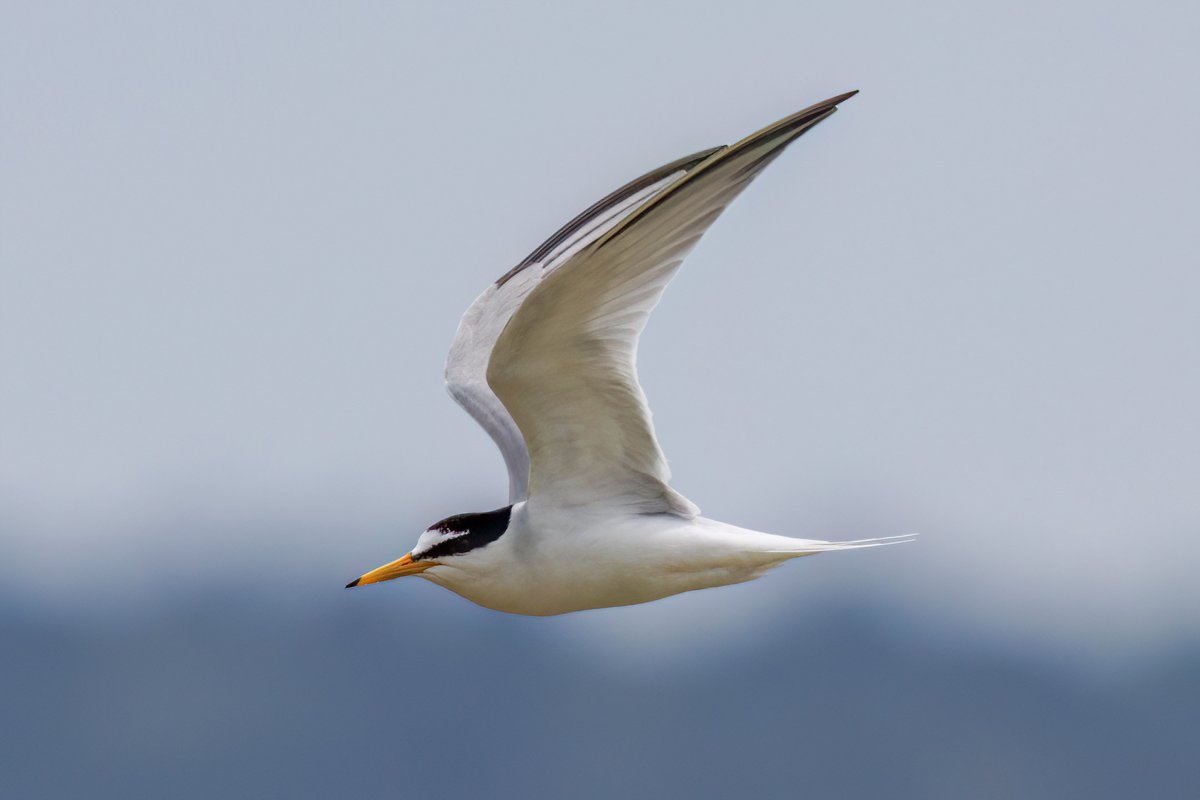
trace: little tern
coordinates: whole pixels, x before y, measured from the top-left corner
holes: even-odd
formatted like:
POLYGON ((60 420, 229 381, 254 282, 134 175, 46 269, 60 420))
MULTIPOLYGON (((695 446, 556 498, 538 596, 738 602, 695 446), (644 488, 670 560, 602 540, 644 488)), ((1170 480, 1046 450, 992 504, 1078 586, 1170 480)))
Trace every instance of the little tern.
POLYGON ((416 574, 485 607, 518 614, 547 615, 648 602, 683 592, 749 581, 789 559, 836 550, 869 547, 909 540, 910 536, 831 542, 753 531, 702 517, 696 506, 670 487, 667 461, 655 437, 650 411, 636 372, 637 342, 650 314, 686 256, 731 201, 790 144, 831 115, 852 91, 799 111, 733 144, 702 151, 657 168, 620 188, 583 211, 484 291, 464 313, 445 365, 448 392, 489 434, 503 454, 509 477, 509 504, 497 510, 451 516, 425 529, 409 553, 350 582, 349 588, 416 574))

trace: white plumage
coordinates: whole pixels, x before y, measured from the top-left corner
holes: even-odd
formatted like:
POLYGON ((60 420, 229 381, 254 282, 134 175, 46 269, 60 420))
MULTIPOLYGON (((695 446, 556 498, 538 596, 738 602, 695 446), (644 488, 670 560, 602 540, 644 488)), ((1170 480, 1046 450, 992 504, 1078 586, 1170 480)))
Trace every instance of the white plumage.
POLYGON ((644 602, 686 591, 747 581, 788 559, 831 550, 875 546, 911 538, 834 542, 800 539, 752 531, 699 517, 699 509, 669 486, 670 469, 654 435, 651 415, 635 369, 638 340, 650 314, 687 254, 722 211, 786 146, 833 113, 853 91, 800 111, 730 146, 704 151, 660 167, 612 193, 578 216, 483 293, 465 313, 451 348, 445 375, 450 393, 488 432, 502 452, 510 476, 509 509, 451 517, 425 531, 411 553, 356 580, 351 587, 416 573, 483 606, 516 613, 541 615, 644 602))

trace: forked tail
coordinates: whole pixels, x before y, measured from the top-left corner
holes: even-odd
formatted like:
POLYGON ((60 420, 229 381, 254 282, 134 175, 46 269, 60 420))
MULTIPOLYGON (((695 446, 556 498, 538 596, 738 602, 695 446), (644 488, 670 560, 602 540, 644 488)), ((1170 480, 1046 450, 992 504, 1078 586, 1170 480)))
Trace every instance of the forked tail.
POLYGON ((842 550, 866 548, 896 544, 915 540, 918 535, 914 533, 888 537, 843 541, 832 541, 795 539, 795 548, 780 552, 794 553, 798 555, 805 555, 842 550))

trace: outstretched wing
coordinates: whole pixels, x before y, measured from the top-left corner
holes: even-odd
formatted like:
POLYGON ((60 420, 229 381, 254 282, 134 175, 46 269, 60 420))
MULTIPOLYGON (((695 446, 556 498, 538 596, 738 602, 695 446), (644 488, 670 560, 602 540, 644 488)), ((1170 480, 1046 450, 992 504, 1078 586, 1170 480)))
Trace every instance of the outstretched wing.
POLYGON ((509 503, 515 503, 527 497, 529 457, 520 431, 503 405, 491 390, 486 379, 487 365, 495 342, 515 311, 541 280, 575 253, 592 243, 671 183, 721 148, 714 148, 697 153, 662 166, 634 180, 605 197, 574 218, 480 295, 468 309, 461 320, 446 363, 445 377, 449 393, 487 432, 501 450, 509 476, 509 503))
POLYGON ((669 468, 654 435, 649 408, 637 377, 635 362, 638 340, 650 313, 687 254, 730 202, 790 143, 833 113, 852 92, 822 102, 786 118, 709 157, 664 188, 567 259, 528 292, 497 339, 487 369, 488 382, 521 431, 530 460, 529 489, 530 506, 578 507, 602 502, 638 513, 674 513, 689 517, 699 510, 668 486, 669 468))

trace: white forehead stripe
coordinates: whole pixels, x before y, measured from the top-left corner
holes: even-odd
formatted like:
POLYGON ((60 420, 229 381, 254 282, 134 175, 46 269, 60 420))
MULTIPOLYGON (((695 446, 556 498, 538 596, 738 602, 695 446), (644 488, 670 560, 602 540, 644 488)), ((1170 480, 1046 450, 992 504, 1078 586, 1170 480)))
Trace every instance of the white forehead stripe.
POLYGON ((412 551, 417 554, 427 551, 435 545, 442 542, 459 537, 464 536, 466 532, 456 531, 449 531, 430 529, 422 533, 412 551))

